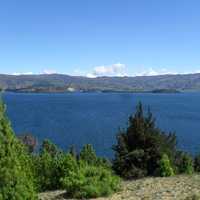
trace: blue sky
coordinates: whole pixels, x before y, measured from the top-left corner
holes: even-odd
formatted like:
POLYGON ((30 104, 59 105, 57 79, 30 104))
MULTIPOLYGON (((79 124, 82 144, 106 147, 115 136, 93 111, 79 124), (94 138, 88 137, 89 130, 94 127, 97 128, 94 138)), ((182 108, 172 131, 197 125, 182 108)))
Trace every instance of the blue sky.
POLYGON ((200 1, 196 0, 34 0, 30 1, 26 0, 0 0, 0 73, 51 73, 55 72, 76 75, 98 76, 103 75, 131 75, 173 73, 179 73, 196 72, 200 71, 200 1))

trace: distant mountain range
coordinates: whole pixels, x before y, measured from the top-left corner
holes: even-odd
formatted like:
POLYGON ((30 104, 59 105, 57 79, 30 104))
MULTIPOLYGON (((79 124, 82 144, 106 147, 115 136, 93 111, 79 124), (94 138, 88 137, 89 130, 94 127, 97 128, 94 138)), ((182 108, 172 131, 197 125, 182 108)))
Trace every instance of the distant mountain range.
POLYGON ((200 73, 195 74, 173 75, 146 76, 128 77, 104 77, 90 78, 79 76, 72 76, 60 74, 42 75, 17 75, 19 76, 12 75, 8 75, 0 74, 0 87, 4 90, 18 92, 75 92, 73 91, 90 92, 96 91, 105 92, 134 92, 165 91, 188 91, 193 90, 195 91, 200 90, 200 73))

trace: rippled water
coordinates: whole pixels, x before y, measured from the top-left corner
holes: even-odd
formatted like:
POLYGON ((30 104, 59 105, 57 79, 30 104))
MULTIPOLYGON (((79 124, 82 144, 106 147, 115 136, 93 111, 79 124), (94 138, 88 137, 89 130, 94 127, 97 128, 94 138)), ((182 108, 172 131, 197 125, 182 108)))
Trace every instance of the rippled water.
POLYGON ((111 147, 115 142, 115 136, 119 127, 126 127, 129 114, 134 112, 137 102, 141 100, 146 108, 149 104, 153 113, 157 119, 157 124, 163 129, 169 131, 175 131, 177 135, 179 143, 179 148, 189 151, 193 153, 200 151, 200 93, 161 94, 141 94, 119 93, 78 93, 56 94, 37 94, 5 93, 3 97, 8 107, 7 110, 8 115, 11 120, 14 129, 17 134, 29 132, 33 134, 41 141, 47 137, 62 148, 67 149, 71 144, 75 144, 79 148, 86 143, 92 143, 94 146, 98 155, 111 157, 112 153, 111 147))

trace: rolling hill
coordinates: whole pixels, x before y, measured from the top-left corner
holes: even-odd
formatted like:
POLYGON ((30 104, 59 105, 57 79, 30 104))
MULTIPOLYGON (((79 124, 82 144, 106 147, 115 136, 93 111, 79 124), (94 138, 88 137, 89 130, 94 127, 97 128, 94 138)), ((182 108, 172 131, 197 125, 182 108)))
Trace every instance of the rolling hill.
POLYGON ((104 77, 90 78, 79 76, 72 76, 60 74, 42 75, 20 75, 16 76, 14 75, 10 75, 0 74, 0 86, 3 90, 19 92, 60 92, 75 91, 90 92, 95 91, 108 92, 112 91, 115 92, 146 92, 154 90, 161 90, 159 91, 168 90, 177 90, 181 91, 196 90, 194 91, 200 90, 200 73, 195 74, 173 75, 146 76, 128 77, 104 77))

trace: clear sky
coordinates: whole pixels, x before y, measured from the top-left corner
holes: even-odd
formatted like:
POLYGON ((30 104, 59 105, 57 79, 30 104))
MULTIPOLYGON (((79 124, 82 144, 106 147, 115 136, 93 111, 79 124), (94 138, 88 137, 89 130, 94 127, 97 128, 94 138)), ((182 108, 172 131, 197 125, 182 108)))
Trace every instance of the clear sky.
POLYGON ((92 76, 107 75, 125 75, 175 73, 200 72, 200 0, 0 0, 0 73, 53 73, 53 72, 77 75, 88 75, 92 76))

